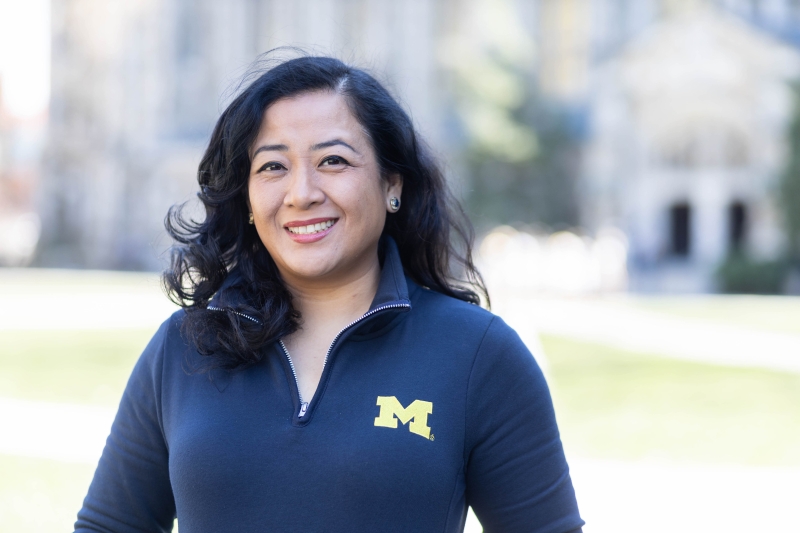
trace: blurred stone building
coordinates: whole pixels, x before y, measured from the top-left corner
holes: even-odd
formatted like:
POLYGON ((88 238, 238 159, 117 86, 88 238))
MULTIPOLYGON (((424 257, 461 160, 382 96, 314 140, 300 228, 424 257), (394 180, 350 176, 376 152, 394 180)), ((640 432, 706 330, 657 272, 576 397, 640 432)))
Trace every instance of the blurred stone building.
POLYGON ((194 199, 196 167, 216 117, 235 92, 237 82, 256 56, 281 45, 297 45, 308 51, 333 54, 373 70, 402 101, 424 133, 448 158, 451 177, 469 175, 458 155, 473 135, 495 143, 511 135, 490 105, 503 105, 515 88, 488 61, 499 57, 533 73, 529 79, 548 104, 566 109, 571 130, 585 147, 577 196, 581 225, 590 235, 610 226, 622 229, 629 239, 633 288, 709 290, 712 268, 735 246, 764 258, 779 252, 783 239, 772 189, 783 161, 782 136, 791 111, 784 82, 798 75, 797 45, 800 41, 800 4, 791 0, 381 0, 127 0, 52 0, 52 86, 47 149, 39 190, 42 236, 37 263, 43 265, 136 269, 160 268, 168 243, 161 224, 170 204, 194 199), (457 107, 459 80, 471 83, 471 96, 492 104, 457 107))
POLYGON ((582 229, 592 235, 608 227, 621 228, 629 240, 630 287, 635 291, 714 291, 714 271, 730 252, 737 251, 757 260, 775 260, 785 249, 785 234, 776 195, 786 158, 785 135, 794 110, 790 82, 800 79, 800 3, 788 0, 542 0, 541 7, 550 24, 541 24, 539 69, 542 88, 556 100, 573 108, 581 124, 584 148, 578 200, 582 229))
POLYGON ((590 228, 611 224, 624 228, 630 242, 631 268, 637 275, 635 288, 646 290, 704 291, 712 289, 712 271, 734 250, 758 259, 773 259, 781 253, 783 232, 775 194, 785 159, 784 140, 793 105, 788 82, 800 76, 800 52, 727 13, 705 6, 665 18, 625 45, 617 54, 597 65, 591 102, 593 130, 585 164, 583 217, 590 228))
POLYGON ((0 0, 0 266, 20 266, 28 263, 38 241, 40 224, 35 201, 40 174, 41 149, 45 141, 49 62, 49 27, 46 20, 47 0, 29 0, 21 5, 10 0, 0 0))
POLYGON ((438 112, 443 97, 441 80, 437 78, 435 37, 448 19, 449 3, 426 0, 379 2, 364 0, 307 0, 299 3, 282 0, 129 0, 121 3, 102 0, 52 0, 52 89, 48 145, 41 191, 43 232, 37 264, 125 269, 160 268, 167 243, 162 220, 171 204, 192 199, 196 186, 196 168, 216 118, 235 91, 237 82, 257 55, 279 46, 300 45, 307 51, 333 54, 375 70, 402 99, 425 134, 434 139, 441 139, 438 112))

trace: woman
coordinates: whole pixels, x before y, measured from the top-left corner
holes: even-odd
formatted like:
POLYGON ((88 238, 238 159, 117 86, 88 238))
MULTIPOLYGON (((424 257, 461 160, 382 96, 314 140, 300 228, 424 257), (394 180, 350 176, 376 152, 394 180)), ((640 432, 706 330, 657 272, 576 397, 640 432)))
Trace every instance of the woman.
POLYGON ((257 531, 462 531, 469 504, 488 531, 565 533, 582 527, 547 388, 535 361, 515 333, 498 318, 477 306, 485 290, 472 264, 468 226, 458 223, 441 173, 404 112, 380 84, 364 72, 327 57, 305 57, 284 62, 256 79, 221 115, 199 169, 200 197, 206 209, 206 220, 195 225, 173 210, 166 226, 178 243, 165 279, 169 292, 184 307, 162 325, 135 367, 75 529, 79 531, 168 531, 177 515, 182 532, 257 531), (450 272, 458 264, 472 283, 460 282, 450 272), (463 257, 451 243, 451 229, 463 242, 463 257))

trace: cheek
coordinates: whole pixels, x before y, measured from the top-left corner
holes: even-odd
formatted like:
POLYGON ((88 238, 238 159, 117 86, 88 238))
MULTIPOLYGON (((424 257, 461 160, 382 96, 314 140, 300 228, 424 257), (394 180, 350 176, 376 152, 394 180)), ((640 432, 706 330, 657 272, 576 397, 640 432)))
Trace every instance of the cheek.
POLYGON ((277 218, 278 211, 281 205, 280 195, 274 189, 263 184, 254 183, 249 189, 248 195, 251 211, 254 215, 255 221, 255 228, 261 241, 267 248, 271 248, 271 245, 277 238, 282 229, 278 227, 277 218))
POLYGON ((373 177, 360 183, 355 184, 346 191, 342 191, 348 199, 348 207, 367 228, 367 231, 376 224, 381 226, 386 214, 384 192, 381 180, 376 184, 373 177))
POLYGON ((368 241, 372 241, 378 238, 382 234, 384 227, 387 213, 385 208, 383 195, 374 192, 369 198, 364 198, 361 204, 362 218, 363 229, 362 227, 363 237, 368 241))
POLYGON ((273 188, 263 183, 254 182, 250 186, 248 192, 248 197, 252 212, 261 218, 269 217, 273 217, 277 208, 280 204, 279 196, 273 188))

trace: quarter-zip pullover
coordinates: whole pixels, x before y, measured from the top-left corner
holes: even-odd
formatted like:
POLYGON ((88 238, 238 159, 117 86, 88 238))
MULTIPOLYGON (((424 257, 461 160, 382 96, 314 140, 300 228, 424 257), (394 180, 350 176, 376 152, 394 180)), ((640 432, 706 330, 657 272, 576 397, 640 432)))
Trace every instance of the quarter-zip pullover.
POLYGON ((533 357, 513 330, 486 310, 418 286, 405 276, 395 244, 388 240, 377 294, 367 314, 343 330, 332 343, 316 393, 307 405, 301 402, 289 356, 276 341, 260 363, 240 371, 191 372, 206 362, 179 334, 184 311, 178 311, 160 327, 135 366, 76 525, 76 531, 120 532, 169 531, 177 513, 181 533, 258 532, 462 532, 468 505, 472 506, 487 532, 567 533, 582 525, 559 436, 547 385, 533 357))

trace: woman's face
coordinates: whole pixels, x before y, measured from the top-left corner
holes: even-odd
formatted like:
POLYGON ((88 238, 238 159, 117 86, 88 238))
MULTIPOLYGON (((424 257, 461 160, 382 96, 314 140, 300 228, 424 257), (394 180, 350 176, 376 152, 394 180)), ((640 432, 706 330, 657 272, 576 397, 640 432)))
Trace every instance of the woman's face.
POLYGON ((376 265, 378 241, 383 230, 390 197, 400 197, 402 179, 381 179, 379 166, 370 141, 362 127, 352 114, 344 98, 332 92, 317 91, 275 101, 265 112, 260 130, 251 151, 251 167, 249 179, 248 200, 259 237, 275 261, 285 281, 290 284, 345 281, 365 274, 376 265))

